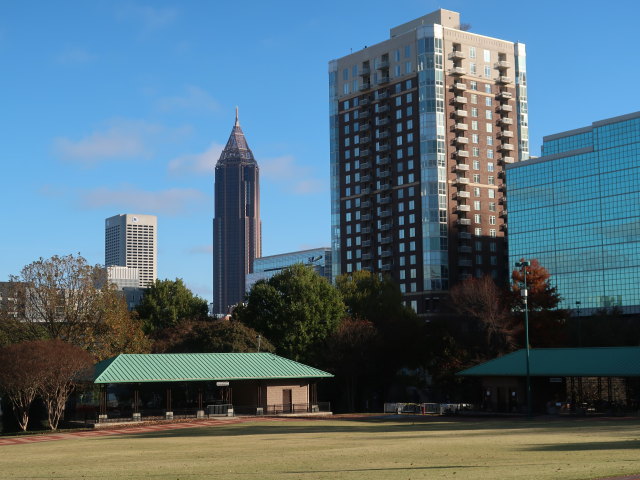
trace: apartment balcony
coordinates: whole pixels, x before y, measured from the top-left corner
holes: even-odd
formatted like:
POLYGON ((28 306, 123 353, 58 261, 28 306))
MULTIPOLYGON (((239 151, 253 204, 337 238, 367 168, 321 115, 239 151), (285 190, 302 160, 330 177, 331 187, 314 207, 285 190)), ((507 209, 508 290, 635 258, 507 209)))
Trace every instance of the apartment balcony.
POLYGON ((387 131, 383 131, 379 133, 378 138, 381 139, 385 139, 389 137, 389 132, 387 131))
POLYGON ((373 272, 373 268, 369 266, 364 266, 363 265, 362 270, 370 272, 373 272))
POLYGON ((368 200, 366 200, 361 202, 361 208, 366 209, 371 207, 371 202, 368 200))
POLYGON ((388 98, 389 95, 388 92, 385 91, 378 94, 378 100, 383 100, 387 98, 388 98))
POLYGON ((466 74, 466 70, 462 67, 454 67, 450 69, 448 73, 451 75, 464 75, 466 74))
POLYGON ((500 151, 501 150, 506 151, 512 151, 514 150, 514 146, 515 145, 506 143, 499 146, 500 151))
POLYGON ((390 149, 390 145, 380 145, 378 149, 378 151, 383 152, 389 151, 390 149))
POLYGON ((370 161, 360 162, 360 169, 362 170, 366 170, 370 169, 372 165, 370 161))
POLYGON ((455 123, 454 125, 454 129, 457 130, 464 131, 468 130, 468 124, 464 123, 455 123))
POLYGON ((461 117, 466 117, 468 116, 468 112, 466 110, 458 109, 454 111, 454 114, 455 116, 460 118, 461 117))
POLYGON ((377 84, 380 85, 385 84, 389 82, 389 77, 387 76, 383 76, 379 78, 377 84))
POLYGON ((379 178, 387 178, 391 176, 391 172, 387 170, 386 170, 378 173, 377 176, 379 178))
POLYGON ((502 91, 498 93, 497 96, 499 99, 503 99, 507 100, 512 98, 513 96, 511 92, 506 91, 502 91))
POLYGON ((503 179, 506 177, 506 171, 504 170, 502 170, 498 172, 498 178, 503 179))
POLYGON ((371 193, 371 189, 368 187, 361 189, 361 194, 366 195, 370 194, 371 193))
POLYGON ((371 140, 370 137, 364 136, 360 138, 360 143, 363 144, 368 144, 370 141, 371 140))
POLYGON ((382 263, 381 270, 384 271, 390 271, 392 267, 392 263, 384 263, 383 265, 382 263))
POLYGON ((461 218, 456 220, 456 225, 461 226, 470 226, 471 224, 471 219, 463 218, 461 218))
POLYGON ((499 83, 505 84, 509 84, 513 83, 512 80, 512 78, 508 76, 505 76, 501 75, 495 80, 499 83))
POLYGON ((506 218, 508 214, 507 211, 508 210, 504 210, 500 212, 499 216, 503 218, 506 218))
POLYGON ((364 222, 370 221, 372 217, 371 216, 370 214, 363 214, 361 217, 361 221, 366 221, 364 222))
POLYGON ((379 157, 376 161, 376 164, 379 165, 386 165, 390 163, 391 161, 390 157, 387 155, 379 157))
POLYGON ((470 205, 458 205, 455 207, 455 211, 458 212, 470 212, 471 210, 471 209, 470 205))
POLYGON ((391 197, 389 196, 385 197, 381 197, 379 201, 378 202, 379 205, 385 205, 391 203, 391 197))
POLYGON ((372 259, 372 254, 366 253, 367 254, 363 254, 362 257, 363 260, 367 261, 372 259))
POLYGON ((507 130, 502 130, 502 131, 498 133, 498 137, 505 138, 513 138, 514 136, 514 132, 507 130))
POLYGON ((472 234, 468 232, 459 232, 458 234, 458 238, 463 239, 470 239, 472 238, 472 234))
POLYGON ((359 116, 361 119, 365 119, 370 117, 370 113, 369 110, 362 110, 359 112, 359 116))
POLYGON ((458 144, 468 144, 469 142, 469 138, 460 136, 459 136, 455 138, 455 142, 458 144))
POLYGON ((454 102, 460 104, 466 104, 468 100, 467 99, 466 97, 459 95, 454 98, 454 102))
POLYGON ((463 199, 470 198, 470 192, 466 191, 458 191, 454 193, 454 198, 459 199, 463 199))
POLYGON ((382 210, 379 215, 380 218, 386 218, 391 216, 392 215, 392 211, 389 209, 385 209, 387 210, 382 210))
POLYGON ((367 97, 363 97, 365 98, 361 98, 359 102, 360 104, 360 106, 368 106, 371 102, 369 98, 367 97))
POLYGON ((507 186, 504 184, 503 184, 499 186, 498 191, 503 192, 501 193, 506 193, 507 191, 507 186))
POLYGON ((458 261, 458 266, 465 267, 471 267, 472 265, 472 261, 469 259, 463 258, 459 258, 458 261))
POLYGON ((370 83, 362 83, 359 88, 360 91, 364 91, 370 89, 371 87, 370 83))
POLYGON ((361 123, 359 128, 361 132, 365 131, 370 129, 370 124, 368 123, 361 123))
POLYGON ((467 87, 465 83, 461 82, 455 82, 453 85, 454 90, 459 91, 466 91, 467 89, 467 87))
POLYGON ((359 153, 359 157, 366 157, 370 155, 371 151, 368 149, 361 149, 359 153))
POLYGON ((469 151, 465 150, 457 150, 456 152, 456 156, 459 158, 468 158, 469 156, 469 151))
POLYGON ((466 55, 461 51, 456 51, 458 50, 451 52, 448 55, 448 59, 451 60, 462 60, 466 58, 466 55))
POLYGON ((371 181, 371 176, 369 175, 362 175, 360 179, 361 182, 365 183, 371 181))
POLYGON ((469 178, 463 177, 457 177, 454 183, 460 185, 468 185, 470 182, 469 178))
POLYGON ((379 119, 377 123, 378 126, 384 126, 389 124, 390 122, 391 121, 387 118, 381 118, 383 119, 379 119))
POLYGON ((460 163, 458 163, 453 169, 454 172, 464 172, 469 171, 470 167, 468 164, 460 163))
POLYGON ((472 253, 472 247, 468 246, 459 246, 458 248, 458 252, 461 253, 472 253))
POLYGON ((513 119, 511 118, 505 118, 507 117, 499 119, 499 122, 504 125, 513 125, 513 119))
POLYGON ((380 228, 381 231, 387 231, 391 229, 392 228, 392 224, 390 223, 385 223, 387 224, 382 224, 380 228))
POLYGON ((387 60, 381 60, 378 65, 377 68, 377 69, 381 69, 388 68, 389 66, 389 61, 387 60))
POLYGON ((385 183, 380 186, 380 190, 384 191, 386 190, 390 190, 391 188, 391 184, 389 183, 385 183))
POLYGON ((393 237, 391 236, 387 236, 385 237, 381 237, 380 242, 378 243, 383 244, 389 244, 393 242, 393 237))
POLYGON ((501 226, 500 224, 500 230, 504 232, 506 232, 508 228, 506 224, 502 224, 501 226))
POLYGON ((500 69, 506 69, 511 68, 511 64, 509 61, 503 60, 499 60, 501 61, 496 62, 494 66, 495 68, 500 69))
POLYGON ((361 229, 361 233, 364 234, 371 234, 372 232, 372 231, 371 227, 364 227, 361 229))
POLYGON ((370 248, 372 243, 371 240, 365 240, 363 241, 362 242, 362 247, 365 248, 370 248))
POLYGON ((499 163, 504 164, 511 164, 515 162, 515 161, 514 157, 506 156, 503 157, 499 159, 499 163))
POLYGON ((370 75, 371 71, 370 67, 368 66, 363 66, 360 71, 359 75, 361 76, 370 75))
POLYGON ((390 110, 390 107, 387 105, 382 105, 378 107, 377 113, 382 113, 386 112, 390 110))
POLYGON ((392 250, 382 250, 381 253, 381 257, 383 258, 387 258, 392 256, 392 250))
POLYGON ((503 112, 512 112, 513 110, 513 106, 506 104, 502 105, 501 104, 498 108, 498 111, 503 112))

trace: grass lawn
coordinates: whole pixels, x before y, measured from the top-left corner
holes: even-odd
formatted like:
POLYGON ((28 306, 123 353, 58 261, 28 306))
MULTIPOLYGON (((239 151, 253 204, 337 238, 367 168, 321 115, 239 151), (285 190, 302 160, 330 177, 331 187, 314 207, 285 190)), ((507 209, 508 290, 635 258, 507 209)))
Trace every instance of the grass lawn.
POLYGON ((147 433, 67 440, 0 447, 0 478, 19 478, 74 479, 91 478, 112 479, 335 479, 435 479, 446 478, 471 479, 587 479, 640 473, 640 419, 608 420, 586 419, 553 420, 406 418, 389 417, 352 420, 268 421, 147 433))

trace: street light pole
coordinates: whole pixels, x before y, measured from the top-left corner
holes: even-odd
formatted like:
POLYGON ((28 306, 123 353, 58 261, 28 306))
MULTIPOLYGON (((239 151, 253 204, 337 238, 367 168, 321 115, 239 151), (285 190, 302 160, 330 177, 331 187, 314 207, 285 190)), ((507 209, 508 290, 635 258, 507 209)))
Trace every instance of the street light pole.
POLYGON ((528 309, 527 271, 527 269, 530 265, 530 261, 524 261, 516 262, 515 266, 522 269, 524 280, 524 288, 521 292, 524 301, 525 311, 525 331, 526 353, 526 379, 527 401, 527 414, 530 418, 532 414, 532 397, 530 371, 530 353, 529 332, 528 309))

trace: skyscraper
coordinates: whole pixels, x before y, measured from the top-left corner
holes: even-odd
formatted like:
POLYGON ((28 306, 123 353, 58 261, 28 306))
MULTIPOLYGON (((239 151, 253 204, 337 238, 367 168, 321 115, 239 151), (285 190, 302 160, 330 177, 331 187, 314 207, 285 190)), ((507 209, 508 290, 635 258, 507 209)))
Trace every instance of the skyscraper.
POLYGON ((504 165, 528 158, 527 105, 525 57, 525 45, 471 33, 461 26, 459 13, 442 9, 392 29, 389 39, 329 63, 333 274, 364 270, 388 273, 397 281, 407 303, 421 315, 436 310, 450 286, 464 278, 488 274, 499 280, 506 279, 506 202, 504 180, 504 165))
POLYGON ((511 267, 521 259, 537 259, 551 274, 550 280, 562 298, 559 308, 576 309, 587 316, 603 308, 617 307, 626 313, 640 313, 640 213, 635 207, 640 199, 640 187, 634 174, 640 172, 640 111, 626 115, 597 121, 589 126, 543 137, 543 156, 508 166, 507 171, 509 190, 510 240, 509 250, 511 267))
POLYGON ((122 214, 105 219, 105 267, 115 266, 136 268, 140 288, 149 288, 157 278, 157 217, 153 215, 129 214, 122 214))
POLYGON ((216 165, 215 172, 215 217, 213 221, 213 266, 214 276, 213 313, 226 313, 229 308, 244 299, 246 274, 252 272, 254 258, 261 256, 261 232, 259 186, 259 168, 247 143, 239 123, 237 109, 236 120, 228 141, 216 165))

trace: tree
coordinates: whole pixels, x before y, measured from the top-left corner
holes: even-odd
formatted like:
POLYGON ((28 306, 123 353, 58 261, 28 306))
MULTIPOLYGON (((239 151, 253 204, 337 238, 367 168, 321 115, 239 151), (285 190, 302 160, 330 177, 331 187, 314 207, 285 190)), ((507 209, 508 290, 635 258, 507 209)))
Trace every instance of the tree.
MULTIPOLYGON (((531 345, 537 347, 556 347, 566 345, 567 340, 566 323, 568 311, 557 308, 561 300, 556 288, 550 285, 550 274, 536 259, 532 259, 529 267, 523 267, 526 269, 527 289, 528 293, 527 297, 529 314, 530 338, 531 345)), ((519 312, 522 317, 524 310, 524 302, 520 292, 524 284, 524 274, 521 269, 517 269, 512 272, 511 304, 514 312, 519 312)), ((523 346, 525 341, 520 341, 523 346)), ((518 321, 523 322, 522 318, 518 321)))
MULTIPOLYGON (((499 288, 488 275, 481 278, 467 278, 450 289, 450 302, 454 310, 459 314, 477 323, 480 330, 484 332, 485 344, 480 356, 486 358, 493 358, 513 350, 516 345, 516 335, 519 330, 505 301, 505 292, 499 288)), ((473 343, 478 344, 477 340, 473 343)))
POLYGON ((278 353, 289 358, 300 361, 308 361, 318 358, 321 348, 327 337, 337 329, 340 321, 345 315, 345 308, 338 292, 327 280, 308 267, 300 264, 287 268, 270 279, 256 282, 247 296, 247 305, 239 306, 234 312, 234 317, 269 338, 275 346, 278 353))
POLYGON ((146 291, 141 303, 136 309, 144 323, 146 331, 151 332, 176 325, 184 320, 201 320, 206 319, 208 312, 208 306, 207 301, 193 294, 184 284, 182 279, 178 278, 174 280, 158 280, 146 291))
POLYGON ((29 419, 29 409, 41 386, 40 371, 40 362, 34 355, 30 347, 31 341, 6 346, 0 349, 0 388, 8 398, 13 408, 19 426, 24 432, 27 428, 29 419))
POLYGON ((35 377, 39 378, 37 390, 45 405, 47 410, 49 425, 52 430, 56 430, 63 413, 66 402, 75 385, 80 379, 81 374, 86 374, 94 363, 91 356, 81 348, 60 340, 43 340, 28 343, 40 371, 35 377))
POLYGON ((175 326, 163 330, 157 333, 154 350, 159 353, 225 352, 275 352, 275 348, 270 341, 251 328, 238 321, 232 320, 219 320, 215 321, 185 321, 175 326))

